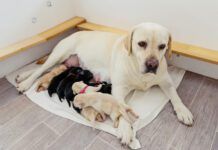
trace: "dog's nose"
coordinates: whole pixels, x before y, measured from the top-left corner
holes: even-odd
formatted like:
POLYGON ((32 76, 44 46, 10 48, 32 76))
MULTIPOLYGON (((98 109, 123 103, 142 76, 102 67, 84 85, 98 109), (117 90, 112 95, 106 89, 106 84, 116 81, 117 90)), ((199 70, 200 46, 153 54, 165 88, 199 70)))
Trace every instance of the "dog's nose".
POLYGON ((147 68, 147 72, 151 72, 156 73, 157 67, 158 69, 159 64, 158 60, 154 57, 152 57, 148 59, 145 64, 147 68))

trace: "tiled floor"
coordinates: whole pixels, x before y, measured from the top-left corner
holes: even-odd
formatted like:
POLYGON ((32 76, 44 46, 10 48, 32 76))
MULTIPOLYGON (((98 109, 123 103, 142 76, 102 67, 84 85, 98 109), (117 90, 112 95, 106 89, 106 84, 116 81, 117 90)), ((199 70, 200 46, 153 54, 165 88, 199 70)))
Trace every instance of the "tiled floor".
MULTIPOLYGON (((126 147, 122 147, 117 139, 111 135, 108 134, 76 123, 72 121, 59 117, 48 112, 33 103, 24 96, 17 93, 16 89, 4 79, 0 79, 0 150, 10 149, 23 150, 41 150, 45 149, 54 150, 81 150, 85 149, 90 150, 114 150, 127 149, 126 147)), ((158 117, 150 124, 146 127, 140 130, 137 135, 141 142, 143 150, 207 150, 218 150, 218 81, 216 80, 207 78, 193 73, 187 72, 185 75, 183 80, 178 89, 178 92, 184 102, 191 110, 195 118, 195 123, 193 127, 187 127, 179 123, 173 112, 171 104, 168 103, 158 117)))

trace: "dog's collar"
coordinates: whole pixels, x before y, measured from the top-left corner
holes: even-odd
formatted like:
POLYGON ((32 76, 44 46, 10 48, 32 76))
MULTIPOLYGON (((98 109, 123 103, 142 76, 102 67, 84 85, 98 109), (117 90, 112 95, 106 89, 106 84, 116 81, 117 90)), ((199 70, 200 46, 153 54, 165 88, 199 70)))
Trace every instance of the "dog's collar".
POLYGON ((79 94, 81 94, 85 93, 86 89, 90 86, 86 85, 83 89, 80 90, 79 94))

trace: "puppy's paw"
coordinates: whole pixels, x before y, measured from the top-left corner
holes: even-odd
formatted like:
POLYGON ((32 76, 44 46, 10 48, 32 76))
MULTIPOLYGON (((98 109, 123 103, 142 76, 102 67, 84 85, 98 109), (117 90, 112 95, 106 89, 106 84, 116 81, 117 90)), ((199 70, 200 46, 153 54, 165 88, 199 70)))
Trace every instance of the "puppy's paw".
POLYGON ((193 116, 191 112, 189 110, 185 105, 180 105, 179 107, 175 108, 175 111, 177 115, 178 120, 185 124, 185 125, 192 126, 194 122, 193 116))
POLYGON ((106 119, 106 115, 103 113, 99 113, 96 115, 96 119, 95 120, 99 122, 104 122, 106 119))
POLYGON ((17 89, 19 92, 19 93, 23 93, 27 90, 29 89, 32 84, 33 83, 28 80, 26 80, 18 84, 17 89))
POLYGON ((18 74, 15 79, 15 82, 18 83, 22 82, 22 81, 26 79, 21 75, 23 74, 18 74))
POLYGON ((119 122, 118 129, 118 138, 121 139, 121 144, 125 145, 129 145, 133 137, 133 131, 131 125, 125 120, 121 117, 119 122))

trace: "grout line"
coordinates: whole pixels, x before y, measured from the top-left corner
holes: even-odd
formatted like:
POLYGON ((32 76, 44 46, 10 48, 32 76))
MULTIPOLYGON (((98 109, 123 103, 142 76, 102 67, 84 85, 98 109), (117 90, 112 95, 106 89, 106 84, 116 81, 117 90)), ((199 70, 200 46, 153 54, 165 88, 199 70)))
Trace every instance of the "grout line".
POLYGON ((31 105, 29 106, 20 113, 11 119, 6 122, 6 123, 1 126, 3 128, 4 127, 12 121, 18 117, 26 112, 27 110, 32 108, 33 107, 35 106, 33 105, 31 105))
MULTIPOLYGON (((98 138, 102 140, 100 141, 102 141, 112 147, 113 149, 117 150, 119 150, 107 141, 104 139, 100 137, 98 138)), ((104 132, 104 131, 103 130, 103 132, 104 132)), ((118 140, 118 139, 117 138, 117 140, 118 140)), ((121 144, 121 143, 120 142, 120 144, 121 144)))
POLYGON ((194 96, 190 104, 189 105, 190 108, 193 104, 201 88, 202 87, 205 80, 205 77, 203 77, 203 78, 194 96))
POLYGON ((212 141, 210 146, 210 150, 212 150, 212 147, 215 141, 216 133, 216 131, 213 136, 212 141))
MULTIPOLYGON (((0 94, 2 94, 8 90, 14 87, 14 86, 10 84, 11 85, 2 91, 0 91, 0 94)), ((7 82, 8 82, 8 81, 7 80, 7 82)), ((2 86, 2 85, 1 84, 1 86, 2 86)))
POLYGON ((12 147, 22 139, 31 132, 38 126, 43 123, 41 122, 40 122, 36 124, 24 134, 25 135, 19 136, 21 137, 16 140, 14 141, 16 142, 12 142, 14 143, 7 148, 8 149, 10 149, 12 147))
MULTIPOLYGON (((14 143, 7 148, 8 149, 9 149, 14 145, 17 143, 28 134, 32 131, 45 120, 49 117, 51 116, 49 114, 48 116, 36 124, 32 126, 29 130, 28 129, 26 133, 21 136, 19 137, 21 138, 19 138, 13 142, 14 143)), ((4 127, 5 126, 12 121, 21 115, 25 113, 26 113, 26 111, 33 108, 34 107, 36 107, 36 105, 32 105, 28 107, 24 110, 24 111, 20 113, 16 116, 10 120, 5 124, 1 127, 4 127)))
POLYGON ((56 134, 59 136, 60 136, 60 132, 59 134, 58 131, 56 131, 53 127, 49 125, 44 121, 41 122, 44 124, 56 134))
MULTIPOLYGON (((200 85, 199 85, 197 90, 193 98, 192 99, 191 103, 188 105, 189 110, 190 109, 194 102, 201 88, 202 87, 205 80, 205 77, 202 77, 202 79, 200 85)), ((185 125, 179 124, 175 132, 175 134, 173 134, 171 141, 171 142, 168 143, 167 149, 169 149, 171 147, 175 148, 178 149, 172 145, 172 142, 173 142, 178 131, 179 127, 183 126, 185 125)))
POLYGON ((73 124, 69 127, 68 128, 64 133, 63 131, 63 134, 56 138, 53 142, 48 145, 47 144, 47 148, 48 148, 54 144, 56 144, 54 143, 58 141, 56 140, 59 140, 64 134, 68 132, 69 129, 75 125, 75 123, 73 124))
POLYGON ((95 141, 98 137, 99 132, 93 139, 84 149, 85 150, 87 150, 95 141))

